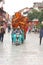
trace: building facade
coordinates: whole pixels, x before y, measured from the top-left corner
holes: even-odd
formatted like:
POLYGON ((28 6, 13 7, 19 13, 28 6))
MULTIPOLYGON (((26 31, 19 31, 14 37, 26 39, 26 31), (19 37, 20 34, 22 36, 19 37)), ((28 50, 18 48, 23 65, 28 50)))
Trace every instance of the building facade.
POLYGON ((34 9, 39 10, 43 10, 43 1, 41 2, 35 2, 33 6, 34 9))

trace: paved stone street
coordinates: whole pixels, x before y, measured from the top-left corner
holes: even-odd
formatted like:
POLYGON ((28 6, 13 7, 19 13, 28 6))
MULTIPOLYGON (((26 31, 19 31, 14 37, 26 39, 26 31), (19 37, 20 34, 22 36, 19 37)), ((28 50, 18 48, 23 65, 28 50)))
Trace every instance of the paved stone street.
POLYGON ((0 65, 43 65, 43 41, 42 39, 42 43, 40 47, 39 40, 39 34, 35 33, 37 34, 33 33, 29 33, 29 35, 27 32, 27 37, 25 41, 24 40, 24 44, 18 46, 14 45, 12 45, 11 40, 11 33, 6 33, 4 37, 4 42, 2 44, 0 41, 0 65))

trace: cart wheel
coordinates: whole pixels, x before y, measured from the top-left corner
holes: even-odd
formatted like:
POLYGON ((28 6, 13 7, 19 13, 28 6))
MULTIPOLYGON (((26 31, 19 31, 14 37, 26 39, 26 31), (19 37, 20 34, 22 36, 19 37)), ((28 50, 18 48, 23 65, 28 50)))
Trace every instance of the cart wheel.
POLYGON ((16 46, 21 45, 18 43, 16 43, 16 46))

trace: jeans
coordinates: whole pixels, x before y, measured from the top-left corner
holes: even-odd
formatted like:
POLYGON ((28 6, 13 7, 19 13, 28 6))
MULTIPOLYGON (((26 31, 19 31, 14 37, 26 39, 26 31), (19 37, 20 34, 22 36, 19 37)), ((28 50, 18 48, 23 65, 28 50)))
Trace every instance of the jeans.
POLYGON ((3 42, 4 34, 1 33, 0 36, 0 41, 3 42))
POLYGON ((1 34, 1 40, 3 43, 4 34, 1 34))
POLYGON ((40 37, 40 44, 41 46, 42 37, 40 37))
POLYGON ((0 34, 0 41, 1 39, 1 32, 0 34))

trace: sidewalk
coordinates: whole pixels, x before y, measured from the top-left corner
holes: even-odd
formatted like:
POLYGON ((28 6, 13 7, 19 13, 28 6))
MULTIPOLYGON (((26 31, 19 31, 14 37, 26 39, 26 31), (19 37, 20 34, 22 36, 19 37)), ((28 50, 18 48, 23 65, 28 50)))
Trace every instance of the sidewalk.
POLYGON ((31 33, 27 34, 27 37, 25 41, 24 40, 24 44, 18 46, 12 45, 11 40, 11 36, 9 32, 8 34, 6 33, 4 38, 4 42, 2 43, 0 43, 0 65, 43 65, 43 39, 42 41, 42 45, 40 47, 39 40, 39 34, 37 34, 31 33))

